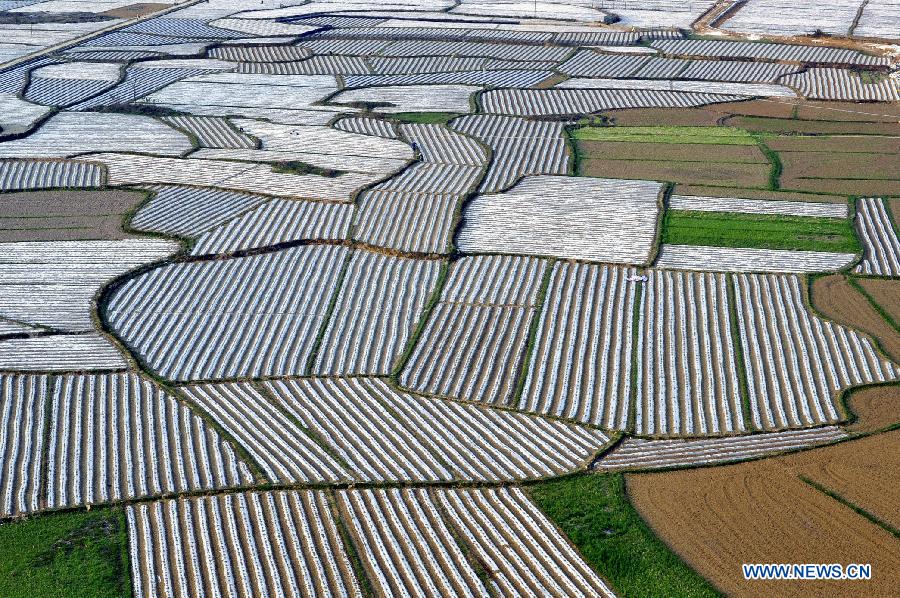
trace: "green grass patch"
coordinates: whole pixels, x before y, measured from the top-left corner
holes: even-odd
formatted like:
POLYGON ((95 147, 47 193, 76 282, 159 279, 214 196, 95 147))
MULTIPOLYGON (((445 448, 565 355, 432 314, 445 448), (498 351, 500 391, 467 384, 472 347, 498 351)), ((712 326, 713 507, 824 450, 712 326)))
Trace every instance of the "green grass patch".
POLYGON ((21 521, 0 524, 0 596, 9 597, 86 597, 131 596, 131 588, 127 557, 127 542, 124 512, 120 509, 94 509, 96 510, 50 514, 21 521))
POLYGON ((727 145, 757 145, 757 140, 746 130, 730 127, 706 126, 646 126, 622 127, 585 127, 574 130, 575 139, 590 141, 661 143, 672 144, 704 144, 727 145))
POLYGON ((431 124, 446 124, 451 120, 461 115, 457 113, 447 112, 400 112, 390 116, 404 123, 431 124))
POLYGON ((659 539, 646 524, 627 499, 623 474, 582 474, 558 479, 528 487, 528 491, 537 504, 568 536, 588 562, 611 583, 615 592, 621 596, 660 597, 702 597, 719 595, 711 585, 691 569, 659 539))
POLYGON ((662 242, 668 244, 733 247, 839 252, 856 253, 860 248, 849 221, 841 219, 694 211, 668 210, 664 216, 662 242))

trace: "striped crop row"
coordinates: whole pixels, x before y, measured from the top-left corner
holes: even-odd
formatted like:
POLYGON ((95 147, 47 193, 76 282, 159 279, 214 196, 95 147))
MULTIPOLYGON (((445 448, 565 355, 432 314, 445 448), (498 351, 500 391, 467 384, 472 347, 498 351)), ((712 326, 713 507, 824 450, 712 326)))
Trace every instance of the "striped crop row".
POLYGON ((35 103, 48 106, 63 107, 79 103, 90 97, 100 94, 116 85, 116 81, 89 79, 78 79, 42 77, 32 79, 23 97, 27 100, 35 103))
POLYGON ((813 446, 845 438, 847 434, 840 428, 835 426, 719 438, 676 440, 653 440, 628 438, 596 462, 592 468, 599 471, 613 471, 637 469, 656 469, 672 467, 702 466, 711 464, 750 459, 813 446))
POLYGON ((233 45, 224 45, 213 48, 208 52, 211 58, 235 62, 268 63, 293 62, 302 60, 312 56, 312 51, 304 47, 285 45, 263 45, 255 46, 233 45))
POLYGON ((738 379, 738 368, 731 331, 726 276, 721 274, 677 273, 656 270, 650 273, 642 301, 639 343, 639 358, 636 433, 652 435, 713 435, 744 431, 738 379))
POLYGON ((554 266, 537 333, 536 343, 528 368, 528 374, 519 404, 519 409, 582 421, 610 429, 624 430, 627 424, 631 395, 630 382, 635 285, 629 279, 636 275, 634 269, 559 262, 554 266))
POLYGON ((879 198, 866 198, 858 200, 857 205, 860 238, 865 249, 864 260, 855 268, 855 272, 883 276, 900 276, 900 239, 884 201, 879 198))
POLYGON ((387 375, 391 373, 393 364, 402 352, 419 319, 422 310, 436 283, 441 266, 441 262, 409 259, 358 250, 352 257, 338 296, 335 309, 324 335, 313 372, 320 375, 333 375, 362 374, 387 375))
POLYGON ((828 68, 811 68, 799 74, 788 75, 781 78, 780 82, 798 89, 802 95, 810 99, 853 101, 870 101, 893 102, 900 101, 900 84, 891 76, 872 75, 875 80, 867 83, 858 73, 846 69, 828 68))
POLYGON ((508 88, 530 88, 553 75, 553 71, 545 70, 485 70, 383 75, 354 75, 345 77, 346 87, 351 88, 378 86, 410 85, 429 84, 452 84, 475 85, 508 88))
POLYGON ((44 439, 44 424, 49 381, 46 376, 0 375, 0 516, 11 516, 35 511, 40 507, 41 467, 44 439))
POLYGON ((489 169, 478 190, 483 193, 497 192, 507 189, 524 176, 543 174, 567 175, 569 158, 562 123, 554 122, 531 121, 516 117, 493 115, 470 115, 454 120, 452 124, 454 129, 479 139, 491 148, 493 153, 489 169))
POLYGON ((161 117, 162 121, 170 125, 188 132, 197 138, 201 147, 220 148, 235 148, 256 149, 257 141, 250 136, 234 128, 226 118, 182 115, 177 116, 161 117))
POLYGON ((31 371, 68 371, 121 370, 127 368, 128 364, 117 347, 104 336, 98 333, 89 332, 76 334, 56 334, 0 340, 0 370, 31 371))
POLYGON ((313 246, 289 249, 261 255, 217 261, 173 264, 158 268, 130 280, 115 291, 109 303, 107 319, 120 338, 160 375, 175 380, 194 380, 298 374, 303 372, 348 251, 345 247, 313 246))
POLYGON ((398 133, 395 124, 390 121, 381 119, 366 117, 345 117, 335 122, 333 126, 339 130, 354 133, 375 136, 390 139, 398 139, 398 133))
POLYGON ((854 385, 891 380, 900 377, 900 367, 882 358, 869 340, 854 331, 811 315, 806 307, 802 282, 798 277, 789 275, 738 275, 734 279, 740 336, 743 345, 752 417, 755 428, 762 429, 810 426, 836 422, 842 419, 834 403, 838 390, 854 385))
POLYGON ((375 73, 381 75, 419 74, 430 73, 444 73, 487 70, 552 70, 555 63, 551 61, 522 62, 491 58, 467 56, 414 56, 412 57, 372 57, 367 60, 375 73))
POLYGON ((322 55, 295 62, 249 62, 239 63, 236 72, 250 74, 293 75, 370 75, 370 70, 367 64, 362 58, 355 56, 333 55, 322 55))
POLYGON ((558 89, 536 90, 502 89, 486 91, 481 97, 484 112, 517 116, 574 116, 594 113, 603 110, 622 108, 668 108, 695 107, 713 103, 734 101, 736 97, 727 95, 708 93, 658 90, 604 89, 558 89))
POLYGON ((227 191, 174 186, 150 186, 156 195, 136 213, 131 221, 131 226, 138 230, 184 236, 196 236, 226 222, 242 213, 263 204, 267 197, 227 191))
POLYGON ((91 162, 81 161, 53 160, 0 160, 0 191, 15 191, 31 189, 70 188, 84 188, 101 187, 105 185, 106 175, 106 170, 103 165, 91 162))
POLYGON ((662 244, 653 266, 660 268, 730 272, 814 272, 839 270, 854 261, 856 255, 851 253, 740 248, 662 244))
POLYGON ((669 198, 667 208, 674 210, 702 211, 738 213, 837 218, 846 218, 848 214, 847 204, 839 203, 811 202, 782 200, 772 200, 720 197, 673 195, 669 198))
POLYGON ((700 56, 718 58, 744 58, 787 61, 805 63, 825 63, 867 65, 877 65, 888 64, 889 60, 883 57, 864 54, 858 51, 834 47, 803 45, 797 45, 717 40, 679 39, 677 40, 655 40, 650 42, 650 46, 670 55, 689 56, 700 56))

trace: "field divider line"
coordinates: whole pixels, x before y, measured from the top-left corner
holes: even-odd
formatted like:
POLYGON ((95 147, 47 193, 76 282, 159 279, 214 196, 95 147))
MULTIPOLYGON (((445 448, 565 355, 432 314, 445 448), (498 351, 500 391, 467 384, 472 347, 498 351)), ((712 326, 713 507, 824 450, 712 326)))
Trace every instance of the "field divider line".
MULTIPOLYGON (((864 287, 858 282, 858 277, 848 275, 846 278, 849 284, 860 293, 881 316, 898 332, 900 332, 900 323, 897 322, 890 313, 886 311, 864 287)), ((884 279, 884 277, 878 277, 878 279, 884 279)))
MULTIPOLYGON (((636 430, 637 410, 640 386, 642 378, 641 371, 643 367, 642 332, 645 296, 645 284, 636 285, 632 313, 632 344, 631 365, 629 375, 629 401, 627 407, 628 411, 624 433, 631 434, 636 430)), ((638 271, 649 278, 646 268, 638 271)))
POLYGON ((557 260, 553 259, 546 261, 540 285, 534 303, 534 312, 529 327, 520 370, 508 406, 512 408, 518 405, 524 391, 530 367, 530 362, 534 352, 541 321, 546 304, 546 300, 554 268, 557 260))
POLYGON ((308 376, 312 376, 315 362, 337 305, 338 300, 341 294, 349 267, 351 261, 354 255, 354 248, 351 248, 346 257, 337 278, 334 291, 326 308, 320 328, 313 343, 310 353, 304 368, 304 375, 308 376))
POLYGON ((364 565, 355 541, 351 522, 349 517, 338 502, 333 488, 326 491, 326 501, 341 540, 351 565, 352 571, 358 582, 363 596, 368 597, 375 596, 374 586, 368 570, 364 565))
POLYGON ((62 383, 62 375, 58 374, 48 375, 44 408, 42 416, 44 418, 42 432, 41 455, 40 453, 41 462, 39 467, 38 492, 38 507, 42 509, 46 507, 46 498, 48 494, 50 486, 49 475, 50 453, 50 438, 52 431, 53 405, 53 399, 57 386, 62 383))
POLYGON ((800 480, 818 491, 852 510, 872 523, 880 527, 892 535, 896 538, 900 539, 900 530, 899 530, 870 512, 843 497, 838 493, 819 483, 803 475, 797 475, 800 480))
POLYGON ((739 316, 737 312, 737 305, 735 287, 735 276, 732 272, 726 275, 726 297, 728 304, 728 312, 730 329, 735 356, 735 366, 738 378, 738 390, 740 397, 744 427, 749 432, 762 431, 754 428, 753 422, 749 386, 747 378, 746 359, 739 329, 739 316))

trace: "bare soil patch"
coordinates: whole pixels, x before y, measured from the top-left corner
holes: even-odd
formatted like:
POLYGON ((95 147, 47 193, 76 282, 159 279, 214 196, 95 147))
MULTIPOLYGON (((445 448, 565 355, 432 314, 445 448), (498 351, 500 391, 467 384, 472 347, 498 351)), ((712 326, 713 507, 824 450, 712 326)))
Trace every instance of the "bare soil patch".
POLYGON ((578 146, 585 159, 639 160, 653 160, 707 162, 712 161, 718 162, 751 163, 768 164, 768 160, 756 146, 748 145, 720 145, 698 144, 648 143, 624 141, 595 141, 579 140, 578 146))
POLYGON ((115 18, 120 18, 127 19, 140 17, 160 11, 170 7, 172 4, 158 3, 137 3, 105 11, 98 14, 115 18))
POLYGON ((877 304, 887 312, 896 323, 900 323, 900 280, 892 279, 860 278, 855 279, 874 300, 877 304))
POLYGON ((746 187, 764 187, 768 184, 769 164, 714 163, 716 162, 648 162, 602 159, 590 160, 581 161, 579 174, 586 176, 652 180, 697 185, 708 185, 746 187))
POLYGON ((142 193, 117 190, 96 191, 43 191, 0 194, 0 242, 55 240, 120 239, 136 236, 123 232, 122 225, 125 216, 145 199, 142 193))
POLYGON ((852 432, 863 433, 877 431, 900 422, 900 385, 861 388, 851 393, 847 401, 850 409, 856 414, 857 420, 852 424, 845 427, 852 432))
POLYGON ((723 115, 705 108, 688 108, 676 109, 654 108, 638 108, 604 111, 602 114, 610 119, 617 126, 657 126, 663 124, 667 126, 714 126, 723 115))
POLYGON ((782 175, 780 179, 780 186, 787 189, 811 192, 836 193, 848 195, 872 196, 881 195, 891 195, 900 194, 900 180, 865 180, 833 178, 806 178, 782 175))
POLYGON ((793 134, 860 134, 896 136, 900 135, 900 123, 842 122, 803 120, 737 116, 729 119, 726 124, 732 126, 755 132, 767 132, 793 134))
POLYGON ((833 136, 829 137, 815 136, 786 136, 766 140, 766 144, 773 150, 816 153, 821 152, 829 152, 896 154, 900 153, 900 137, 882 137, 863 135, 865 136, 833 136))
POLYGON ((813 120, 878 122, 897 123, 900 119, 900 104, 894 103, 881 103, 877 104, 869 103, 809 101, 798 104, 797 117, 801 119, 813 120))
POLYGON ((890 180, 900 180, 900 154, 875 154, 831 153, 827 154, 785 151, 779 153, 783 168, 783 175, 789 177, 802 177, 890 180))
POLYGON ((695 185, 678 185, 675 190, 675 194, 701 196, 726 196, 741 198, 779 200, 837 203, 847 204, 847 197, 842 195, 811 194, 802 192, 782 191, 776 191, 760 189, 751 189, 731 188, 724 190, 720 188, 695 185))
POLYGON ((783 457, 728 466, 649 474, 627 474, 627 491, 639 513, 662 539, 691 566, 727 594, 737 596, 831 596, 891 596, 900 582, 900 544, 891 533, 800 479, 801 474, 826 487, 887 522, 896 521, 900 508, 900 495, 895 491, 900 483, 900 460, 895 459, 900 446, 900 430, 783 457), (868 581, 744 581, 741 563, 851 563, 872 563, 873 579, 868 581))
POLYGON ((900 362, 900 334, 873 308, 862 294, 852 286, 844 275, 836 274, 816 279, 812 285, 811 301, 814 307, 828 318, 857 329, 875 338, 894 361, 900 362))

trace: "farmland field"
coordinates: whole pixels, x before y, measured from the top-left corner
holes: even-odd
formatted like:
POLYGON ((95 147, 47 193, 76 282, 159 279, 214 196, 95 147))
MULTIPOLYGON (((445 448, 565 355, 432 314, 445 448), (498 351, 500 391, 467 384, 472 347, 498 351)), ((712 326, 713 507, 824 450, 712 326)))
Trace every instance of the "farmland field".
POLYGON ((0 596, 325 596, 364 597, 541 596, 886 595, 897 592, 900 416, 900 17, 894 0, 641 0, 164 0, 0 0, 0 596), (873 564, 872 580, 744 580, 741 562, 873 564))

